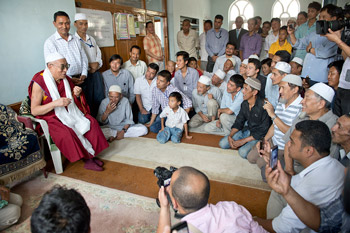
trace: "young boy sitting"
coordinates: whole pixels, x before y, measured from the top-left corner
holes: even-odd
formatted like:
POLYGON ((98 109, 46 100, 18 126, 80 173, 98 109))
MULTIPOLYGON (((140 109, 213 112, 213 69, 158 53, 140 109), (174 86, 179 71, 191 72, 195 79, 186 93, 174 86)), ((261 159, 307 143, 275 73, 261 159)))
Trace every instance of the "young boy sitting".
POLYGON ((190 140, 193 136, 189 136, 187 122, 189 119, 188 115, 184 109, 180 105, 182 101, 182 95, 178 92, 172 92, 169 96, 169 105, 165 108, 160 115, 161 121, 161 129, 157 135, 157 139, 160 143, 165 144, 170 138, 173 143, 180 143, 182 136, 184 129, 185 131, 185 137, 190 140), (165 128, 164 125, 165 118, 167 118, 165 124, 165 128))
POLYGON ((284 26, 280 28, 279 32, 279 36, 277 41, 271 44, 270 48, 269 49, 269 58, 273 59, 272 58, 275 53, 280 50, 286 50, 290 55, 292 52, 292 47, 290 43, 288 42, 287 37, 288 35, 287 28, 288 27, 284 26))
POLYGON ((263 76, 267 77, 272 71, 271 68, 272 59, 271 58, 267 58, 261 61, 262 71, 263 76))
POLYGON ((197 59, 194 57, 190 57, 188 61, 188 67, 190 67, 197 70, 199 74, 199 76, 202 76, 203 75, 203 71, 198 68, 198 66, 197 59))

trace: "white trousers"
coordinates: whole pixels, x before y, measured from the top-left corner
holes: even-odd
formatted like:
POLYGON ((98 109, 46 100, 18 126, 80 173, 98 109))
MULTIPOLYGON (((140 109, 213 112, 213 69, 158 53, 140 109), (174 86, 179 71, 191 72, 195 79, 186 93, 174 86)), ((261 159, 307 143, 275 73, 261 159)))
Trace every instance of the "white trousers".
MULTIPOLYGON (((147 127, 142 124, 133 124, 135 125, 130 125, 130 126, 127 131, 124 135, 125 138, 132 137, 138 137, 146 135, 148 132, 148 131, 147 127)), ((117 130, 106 127, 107 128, 101 128, 104 135, 106 139, 109 139, 111 137, 116 137, 117 135, 117 130)))
POLYGON ((10 195, 9 204, 0 210, 0 231, 1 231, 16 223, 20 217, 21 213, 21 208, 23 201, 20 195, 12 193, 10 193, 10 195))

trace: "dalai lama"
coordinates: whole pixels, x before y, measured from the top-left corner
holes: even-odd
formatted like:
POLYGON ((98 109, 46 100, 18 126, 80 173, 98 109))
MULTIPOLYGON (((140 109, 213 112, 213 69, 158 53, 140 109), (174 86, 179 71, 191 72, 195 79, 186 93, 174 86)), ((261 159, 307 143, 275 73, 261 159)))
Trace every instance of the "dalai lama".
POLYGON ((103 171, 103 162, 94 157, 109 146, 100 128, 98 123, 93 117, 89 115, 89 108, 85 101, 81 88, 73 84, 70 77, 66 75, 69 65, 63 56, 56 52, 46 56, 45 61, 47 66, 46 69, 35 74, 28 88, 29 94, 31 101, 31 112, 37 118, 45 120, 48 124, 50 134, 54 142, 63 154, 71 163, 82 159, 85 163, 84 168, 96 171, 103 171))

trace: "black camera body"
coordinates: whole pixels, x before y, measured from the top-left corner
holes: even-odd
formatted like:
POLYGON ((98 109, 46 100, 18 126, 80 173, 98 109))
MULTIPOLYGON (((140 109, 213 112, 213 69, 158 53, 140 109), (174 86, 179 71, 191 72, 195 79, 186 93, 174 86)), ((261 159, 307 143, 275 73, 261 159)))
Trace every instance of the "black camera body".
POLYGON ((316 21, 316 33, 322 35, 324 35, 328 33, 328 29, 330 29, 333 31, 337 31, 345 27, 349 27, 350 25, 350 20, 339 20, 331 21, 320 20, 316 21))
POLYGON ((155 168, 154 173, 155 175, 158 179, 157 183, 159 187, 163 186, 166 187, 170 185, 171 178, 173 173, 178 169, 172 166, 171 166, 169 171, 167 168, 158 166, 158 167, 155 168))

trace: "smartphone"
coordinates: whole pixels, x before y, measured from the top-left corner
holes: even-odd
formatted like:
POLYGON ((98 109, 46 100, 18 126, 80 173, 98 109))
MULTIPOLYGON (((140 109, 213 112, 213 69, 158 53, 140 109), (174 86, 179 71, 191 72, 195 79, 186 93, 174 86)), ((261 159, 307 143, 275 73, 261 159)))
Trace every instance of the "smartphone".
POLYGON ((264 139, 263 137, 261 141, 260 139, 260 150, 264 150, 264 139))
POLYGON ((293 24, 289 24, 288 27, 293 30, 295 29, 293 24))
POLYGON ((276 169, 277 165, 278 157, 278 148, 279 147, 275 146, 271 149, 270 160, 270 166, 273 170, 276 169))
POLYGON ((171 227, 171 232, 175 231, 175 230, 179 233, 189 233, 188 228, 187 222, 185 221, 181 222, 180 222, 171 227))

